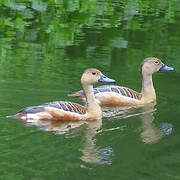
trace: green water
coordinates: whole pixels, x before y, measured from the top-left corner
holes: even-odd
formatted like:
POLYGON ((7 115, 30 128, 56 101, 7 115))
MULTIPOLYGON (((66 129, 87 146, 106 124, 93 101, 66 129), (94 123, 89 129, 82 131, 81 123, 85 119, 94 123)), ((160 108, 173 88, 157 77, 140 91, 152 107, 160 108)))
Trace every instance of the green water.
POLYGON ((180 165, 180 118, 180 88, 179 84, 180 54, 180 6, 178 0, 143 1, 139 0, 134 1, 128 0, 121 1, 115 0, 88 0, 84 1, 78 0, 53 0, 43 1, 39 0, 25 1, 1 0, 0 5, 0 126, 0 180, 21 180, 28 179, 32 180, 57 179, 69 180, 82 179, 88 179, 157 180, 176 180, 180 179, 179 169, 180 165), (70 100, 76 102, 80 102, 77 98, 67 97, 68 93, 81 89, 80 80, 81 75, 85 68, 96 67, 111 78, 116 79, 117 84, 129 87, 141 91, 141 78, 139 67, 142 60, 150 55, 160 58, 166 64, 175 68, 176 72, 159 72, 153 75, 154 84, 157 94, 157 104, 153 107, 148 107, 138 110, 120 113, 112 117, 104 117, 101 121, 89 123, 67 123, 33 122, 24 123, 13 119, 7 119, 6 115, 14 114, 24 107, 56 100, 70 100))

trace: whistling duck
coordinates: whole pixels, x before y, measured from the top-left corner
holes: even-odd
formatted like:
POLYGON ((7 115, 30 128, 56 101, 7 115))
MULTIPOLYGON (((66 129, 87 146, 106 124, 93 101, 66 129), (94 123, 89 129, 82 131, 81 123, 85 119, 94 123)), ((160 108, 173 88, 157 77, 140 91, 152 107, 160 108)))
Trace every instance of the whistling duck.
MULTIPOLYGON (((175 69, 174 68, 166 66, 166 65, 162 63, 160 59, 154 57, 150 57, 145 59, 144 60, 141 64, 142 84, 142 88, 141 93, 139 93, 129 88, 125 87, 112 85, 108 85, 100 86, 96 88, 94 88, 94 92, 96 100, 101 106, 110 107, 132 106, 140 105, 144 105, 155 101, 156 99, 156 95, 154 87, 153 88, 152 74, 159 71, 172 71, 175 69)), ((72 94, 69 94, 69 96, 75 96, 81 99, 85 100, 85 95, 83 90, 81 90, 77 92, 72 94)))
POLYGON ((84 71, 81 78, 81 83, 83 88, 87 103, 86 102, 86 107, 76 103, 65 101, 59 101, 51 102, 36 106, 33 106, 27 107, 21 110, 16 114, 11 116, 6 116, 9 118, 14 118, 24 120, 30 119, 35 120, 70 120, 68 121, 77 120, 92 120, 101 119, 102 117, 102 113, 101 108, 97 102, 95 100, 93 89, 93 84, 94 84, 98 82, 106 82, 108 83, 115 82, 115 80, 109 78, 102 74, 99 70, 92 68, 84 71))

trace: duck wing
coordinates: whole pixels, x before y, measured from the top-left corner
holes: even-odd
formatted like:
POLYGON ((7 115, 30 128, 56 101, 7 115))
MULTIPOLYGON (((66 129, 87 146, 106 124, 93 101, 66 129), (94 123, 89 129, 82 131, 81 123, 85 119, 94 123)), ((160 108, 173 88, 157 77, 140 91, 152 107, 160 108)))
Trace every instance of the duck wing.
MULTIPOLYGON (((129 97, 132 98, 139 100, 141 99, 142 95, 139 93, 129 88, 121 86, 107 85, 102 85, 104 86, 100 86, 93 89, 94 91, 94 93, 95 95, 102 92, 114 92, 122 95, 123 96, 129 97)), ((70 96, 75 96, 82 99, 85 98, 85 95, 83 90, 80 90, 80 91, 67 95, 70 96)))
POLYGON ((19 113, 25 114, 30 113, 37 113, 46 111, 45 109, 46 107, 50 107, 63 110, 66 111, 72 112, 80 114, 85 114, 86 112, 86 107, 82 106, 79 104, 66 101, 56 101, 47 103, 37 106, 33 106, 27 107, 19 111, 19 113))

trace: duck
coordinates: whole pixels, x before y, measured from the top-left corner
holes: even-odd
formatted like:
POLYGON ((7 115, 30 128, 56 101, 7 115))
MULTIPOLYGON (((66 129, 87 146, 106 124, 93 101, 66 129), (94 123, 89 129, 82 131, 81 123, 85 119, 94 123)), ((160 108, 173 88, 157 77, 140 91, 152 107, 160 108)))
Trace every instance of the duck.
MULTIPOLYGON (((152 76, 155 72, 162 71, 172 71, 175 69, 171 67, 166 66, 168 65, 163 64, 161 60, 155 57, 148 57, 143 60, 140 67, 141 72, 142 76, 142 88, 140 93, 127 87, 120 86, 114 85, 105 85, 97 87, 93 89, 97 103, 104 107, 123 107, 140 106, 138 105, 143 106, 146 104, 152 103, 156 101, 156 95, 155 90, 153 85, 152 76)), ((85 100, 85 95, 83 90, 79 91, 68 95, 70 96, 74 96, 79 98, 83 100, 85 100)))
POLYGON ((16 114, 15 115, 7 116, 7 118, 13 118, 23 120, 55 120, 57 121, 62 120, 66 121, 85 120, 94 120, 101 119, 102 117, 102 111, 100 105, 96 102, 93 90, 93 84, 99 82, 112 83, 116 81, 114 80, 109 78, 103 74, 98 69, 94 68, 90 68, 90 69, 85 70, 81 77, 81 82, 86 100, 86 106, 83 106, 79 104, 73 102, 67 101, 57 101, 41 104, 43 105, 33 106, 27 107, 21 110, 16 114))

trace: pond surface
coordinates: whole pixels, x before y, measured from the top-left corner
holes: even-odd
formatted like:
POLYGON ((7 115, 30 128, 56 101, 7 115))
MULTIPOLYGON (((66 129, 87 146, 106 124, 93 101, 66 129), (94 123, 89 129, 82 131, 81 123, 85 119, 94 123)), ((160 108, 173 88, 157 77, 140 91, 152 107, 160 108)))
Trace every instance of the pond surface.
POLYGON ((49 179, 64 179, 68 180, 75 179, 102 179, 145 180, 149 179, 168 180, 180 179, 180 96, 179 74, 180 70, 180 6, 177 0, 168 1, 161 0, 156 3, 152 1, 134 1, 126 0, 122 2, 115 0, 106 1, 90 0, 83 1, 77 0, 63 1, 59 0, 37 1, 7 1, 0 1, 0 102, 0 150, 0 179, 5 180, 15 179, 19 180, 24 179, 40 180, 49 179), (66 95, 81 88, 80 79, 82 73, 86 68, 95 67, 99 69, 110 78, 116 79, 118 85, 126 86, 138 91, 141 90, 140 64, 143 59, 150 56, 154 56, 159 58, 166 64, 175 68, 176 72, 159 72, 153 75, 154 84, 157 94, 157 105, 134 110, 117 111, 116 114, 107 115, 100 121, 85 123, 81 122, 73 123, 30 122, 26 123, 11 119, 5 117, 17 112, 24 107, 57 100, 66 100, 82 103, 77 99, 66 95))

